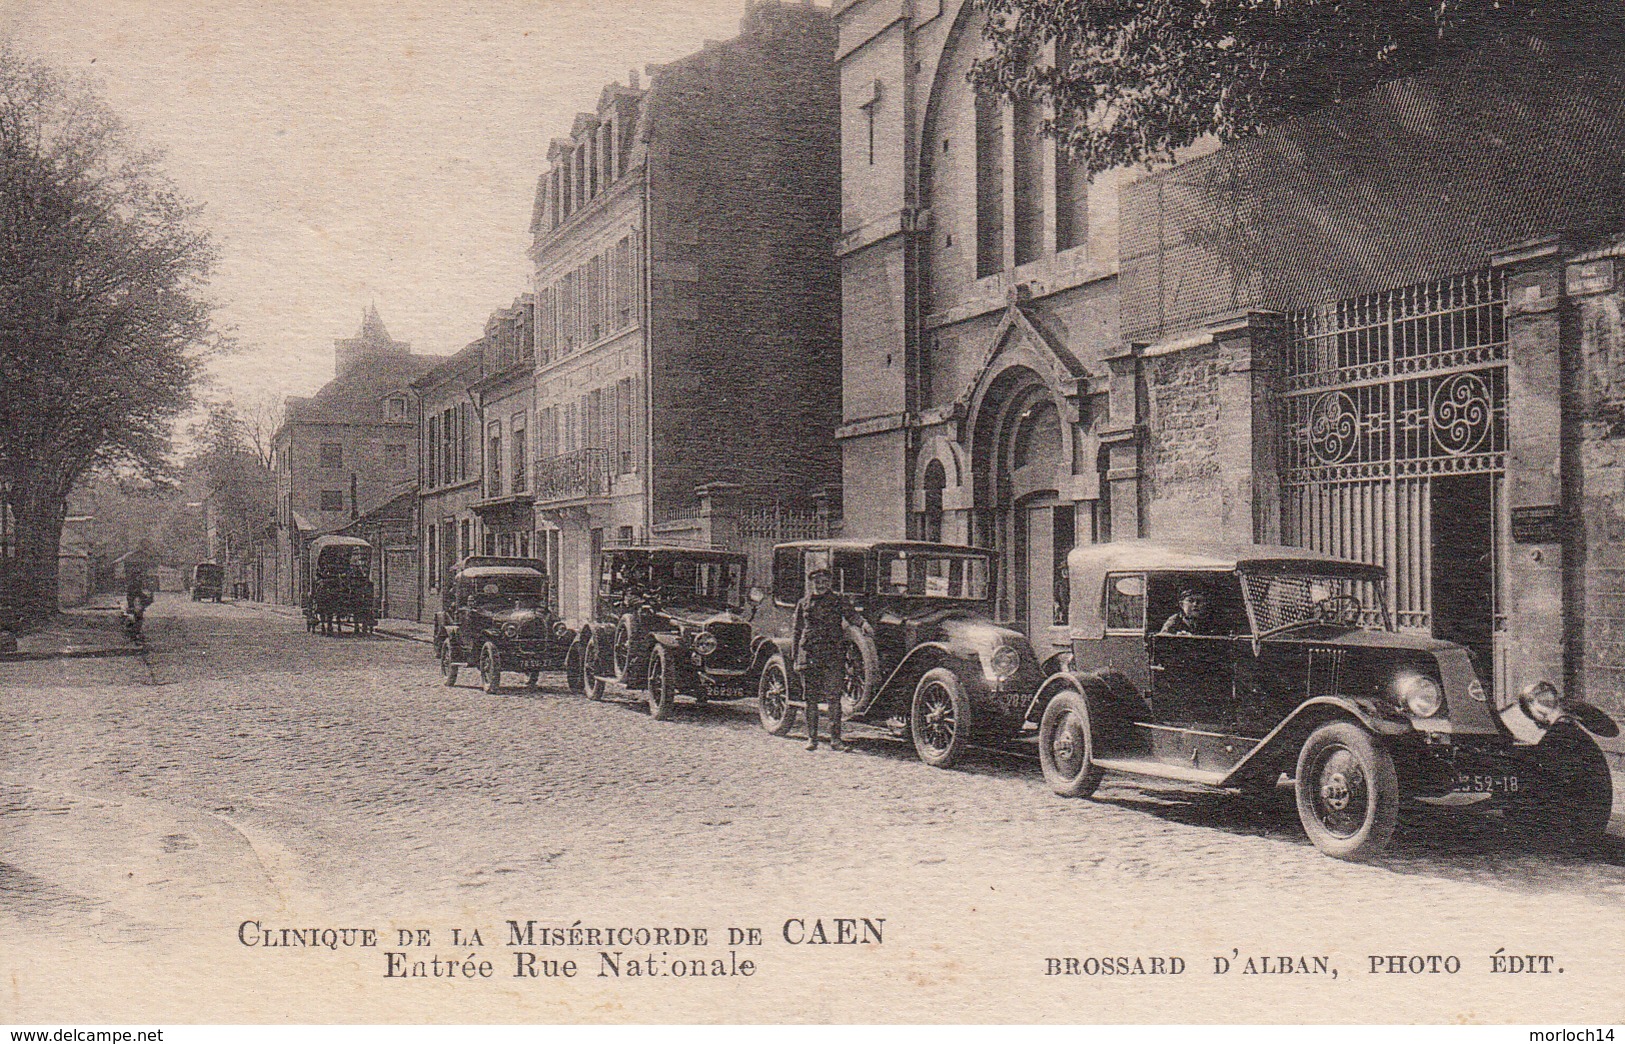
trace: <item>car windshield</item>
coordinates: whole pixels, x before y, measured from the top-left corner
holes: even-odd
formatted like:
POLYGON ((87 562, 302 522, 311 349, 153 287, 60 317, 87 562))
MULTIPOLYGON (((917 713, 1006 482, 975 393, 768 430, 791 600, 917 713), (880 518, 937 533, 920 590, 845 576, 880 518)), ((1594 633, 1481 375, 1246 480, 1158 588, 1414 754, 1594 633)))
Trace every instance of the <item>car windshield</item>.
POLYGON ((543 608, 546 602, 546 581, 540 577, 526 576, 493 576, 473 578, 469 581, 471 589, 469 599, 471 604, 487 610, 534 609, 543 608))
POLYGON ((1243 573, 1243 585, 1249 609, 1261 636, 1293 627, 1319 625, 1391 630, 1380 581, 1368 578, 1303 571, 1290 573, 1243 573))
POLYGON ((718 607, 734 607, 742 604, 743 592, 744 563, 736 560, 656 555, 651 564, 651 584, 662 599, 668 602, 689 602, 718 607))
POLYGON ((987 599, 991 569, 988 556, 968 554, 897 550, 880 552, 877 589, 880 594, 981 601, 987 599))

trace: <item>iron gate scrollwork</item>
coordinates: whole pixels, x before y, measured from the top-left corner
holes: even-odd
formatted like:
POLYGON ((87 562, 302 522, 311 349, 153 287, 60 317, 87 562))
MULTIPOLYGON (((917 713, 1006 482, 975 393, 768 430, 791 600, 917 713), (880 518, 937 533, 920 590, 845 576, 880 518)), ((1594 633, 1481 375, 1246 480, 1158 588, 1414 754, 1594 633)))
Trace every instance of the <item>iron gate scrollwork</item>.
POLYGON ((1399 626, 1420 631, 1432 628, 1430 483, 1442 475, 1487 474, 1492 497, 1490 553, 1497 638, 1504 629, 1504 476, 1507 447, 1507 345, 1504 279, 1496 270, 1482 271, 1349 299, 1292 314, 1282 410, 1283 536, 1290 543, 1383 565, 1389 570, 1391 603, 1399 626))

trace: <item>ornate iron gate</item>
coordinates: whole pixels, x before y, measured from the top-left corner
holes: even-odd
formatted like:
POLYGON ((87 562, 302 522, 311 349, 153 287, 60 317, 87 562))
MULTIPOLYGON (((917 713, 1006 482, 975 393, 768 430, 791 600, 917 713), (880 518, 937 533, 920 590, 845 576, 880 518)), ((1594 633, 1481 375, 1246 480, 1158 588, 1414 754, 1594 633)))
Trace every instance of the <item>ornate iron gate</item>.
POLYGON ((1490 569, 1496 676, 1500 679, 1505 615, 1505 572, 1506 334, 1503 279, 1498 272, 1489 270, 1354 298, 1292 314, 1283 407, 1283 536, 1288 543, 1384 565, 1389 571, 1389 598, 1398 626, 1411 631, 1438 631, 1432 586, 1435 526, 1447 523, 1431 517, 1432 485, 1442 476, 1486 475, 1490 501, 1483 564, 1490 569))

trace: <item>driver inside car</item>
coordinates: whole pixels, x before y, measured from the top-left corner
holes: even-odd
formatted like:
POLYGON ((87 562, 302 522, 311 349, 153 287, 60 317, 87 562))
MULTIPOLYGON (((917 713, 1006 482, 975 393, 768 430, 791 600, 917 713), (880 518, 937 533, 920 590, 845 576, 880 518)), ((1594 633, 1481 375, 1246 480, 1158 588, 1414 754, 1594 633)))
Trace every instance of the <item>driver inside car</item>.
POLYGON ((1209 607, 1209 600, 1205 591, 1193 585, 1187 585, 1180 590, 1179 611, 1169 616, 1158 633, 1165 635, 1213 635, 1213 617, 1209 607))

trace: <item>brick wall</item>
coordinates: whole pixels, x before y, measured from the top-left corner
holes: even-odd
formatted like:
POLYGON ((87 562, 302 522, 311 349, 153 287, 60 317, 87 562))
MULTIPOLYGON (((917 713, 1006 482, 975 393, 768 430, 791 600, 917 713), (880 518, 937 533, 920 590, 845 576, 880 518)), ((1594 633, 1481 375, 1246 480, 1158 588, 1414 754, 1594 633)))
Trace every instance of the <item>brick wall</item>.
POLYGON ((1269 429, 1254 418, 1262 402, 1253 385, 1253 344, 1249 336, 1240 336, 1144 360, 1147 404, 1144 492, 1148 515, 1146 531, 1152 538, 1248 541, 1271 534, 1260 534, 1255 492, 1260 476, 1256 474, 1258 440, 1270 438, 1269 429))
POLYGON ((1625 168, 1625 88, 1619 70, 1524 47, 1492 47, 1421 75, 1388 84, 1342 107, 1311 115, 1125 188, 1121 201, 1123 322, 1127 337, 1148 340, 1245 307, 1292 308, 1480 268, 1505 246, 1563 229, 1575 234, 1613 231, 1625 212, 1618 187, 1625 168))
POLYGON ((1576 331, 1579 339, 1578 410, 1572 430, 1578 437, 1579 503, 1585 550, 1581 572, 1583 633, 1581 668, 1585 698, 1616 715, 1625 715, 1625 287, 1573 298, 1576 331))
POLYGON ((659 70, 648 99, 651 291, 650 319, 655 522, 690 508, 695 485, 716 481, 736 482, 748 497, 806 501, 821 487, 839 481, 840 459, 833 436, 840 409, 840 284, 834 250, 839 218, 839 105, 832 24, 826 8, 760 3, 749 10, 742 35, 659 70))

